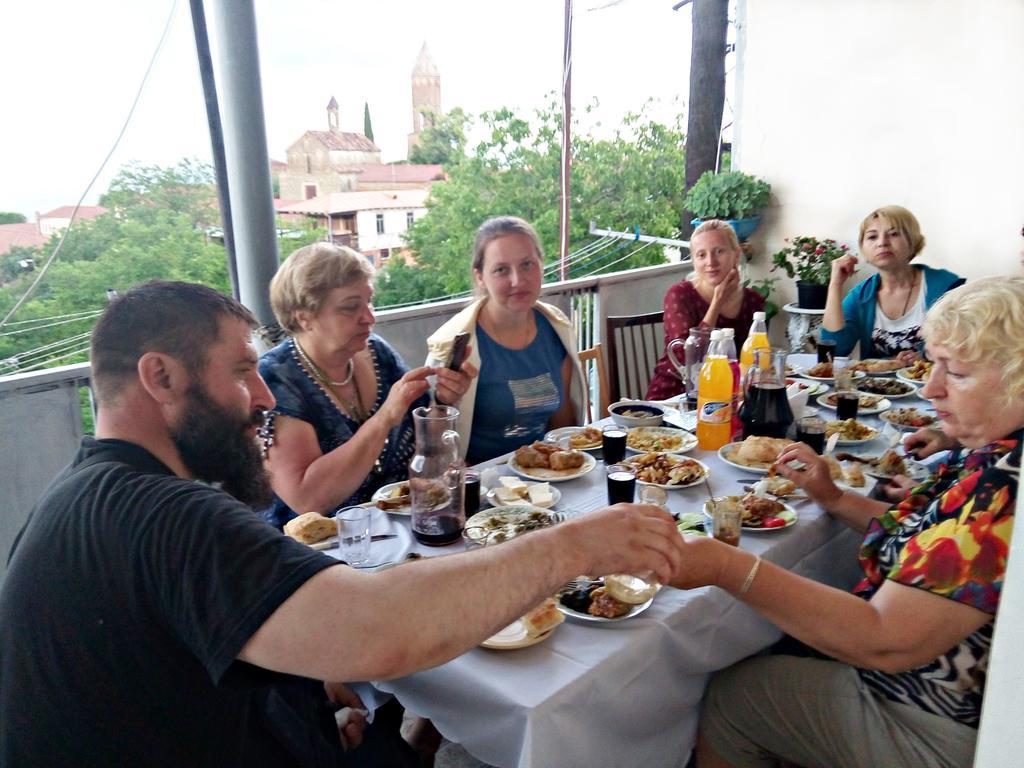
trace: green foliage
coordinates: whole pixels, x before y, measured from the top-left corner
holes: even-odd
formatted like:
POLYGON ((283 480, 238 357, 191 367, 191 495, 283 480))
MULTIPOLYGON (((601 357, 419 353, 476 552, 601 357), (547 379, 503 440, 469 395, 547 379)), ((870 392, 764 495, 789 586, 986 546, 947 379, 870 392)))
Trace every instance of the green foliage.
POLYGON ((0 224, 24 223, 27 221, 26 217, 22 214, 14 212, 0 212, 0 224))
POLYGON ((464 155, 466 144, 466 130, 472 123, 472 119, 460 108, 456 107, 446 114, 435 115, 433 125, 421 132, 420 143, 411 149, 408 160, 413 163, 450 165, 461 161, 464 155))
POLYGON ((765 310, 767 318, 770 319, 778 313, 778 305, 770 300, 770 297, 775 285, 780 278, 776 277, 766 277, 754 282, 748 278, 742 283, 743 287, 748 287, 758 293, 765 298, 765 310))
POLYGON ((687 193, 684 201, 686 209, 692 212, 698 219, 741 219, 756 214, 766 207, 769 201, 770 187, 768 183, 753 176, 737 171, 718 173, 706 171, 687 193))
MULTIPOLYGON (((69 232, 59 256, 34 293, 12 320, 19 323, 35 318, 51 318, 90 310, 98 312, 106 303, 106 289, 125 290, 148 279, 160 278, 199 282, 230 294, 225 255, 221 244, 208 238, 207 227, 219 225, 211 168, 191 159, 170 168, 133 165, 122 169, 100 201, 113 212, 90 221, 78 221, 69 232)), ((88 317, 23 333, 11 333, 31 326, 11 324, 0 329, 0 360, 90 331, 95 317, 88 317)), ((23 273, 0 289, 0 317, 4 316, 31 283, 35 273, 23 273)), ((87 360, 85 351, 62 358, 83 344, 54 348, 52 364, 65 364, 87 360)), ((33 254, 40 265, 52 253, 60 237, 59 232, 33 254)))
POLYGON ((373 142, 374 137, 368 102, 364 102, 364 135, 373 142))
POLYGON ((790 278, 796 277, 800 281, 823 285, 828 284, 831 274, 831 262, 848 253, 850 248, 845 244, 839 245, 835 239, 820 240, 810 236, 798 236, 785 241, 789 244, 772 256, 772 272, 782 268, 790 278))
MULTIPOLYGON (((434 185, 427 203, 429 215, 416 221, 405 235, 418 265, 410 268, 395 259, 384 268, 378 281, 377 305, 382 306, 463 292, 471 289, 470 258, 475 231, 482 222, 495 215, 517 215, 532 223, 539 234, 549 265, 558 260, 559 225, 561 116, 554 102, 528 120, 505 108, 479 116, 486 138, 459 162, 448 167, 449 181, 434 185)), ((573 129, 572 205, 570 227, 570 250, 578 250, 594 239, 588 233, 591 219, 603 227, 625 231, 637 225, 646 234, 667 237, 678 236, 678 211, 682 208, 683 172, 683 135, 678 125, 666 126, 649 119, 642 113, 626 115, 621 128, 610 138, 596 138, 573 129)), ((633 245, 625 240, 619 247, 601 251, 583 263, 572 265, 569 277, 661 263, 665 260, 661 248, 654 245, 623 259, 633 245)))

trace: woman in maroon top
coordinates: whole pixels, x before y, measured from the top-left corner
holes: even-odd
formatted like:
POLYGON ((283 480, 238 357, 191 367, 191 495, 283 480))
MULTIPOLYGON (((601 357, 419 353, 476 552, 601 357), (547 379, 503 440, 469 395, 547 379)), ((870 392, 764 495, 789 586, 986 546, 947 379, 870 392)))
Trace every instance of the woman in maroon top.
MULTIPOLYGON (((691 279, 674 284, 667 291, 664 302, 664 328, 666 349, 671 340, 686 339, 692 327, 734 328, 737 350, 744 343, 753 319, 753 313, 764 309, 765 298, 751 289, 741 287, 738 267, 741 251, 735 232, 725 221, 710 220, 701 224, 694 232, 690 240, 694 272, 691 279)), ((683 392, 683 382, 664 353, 655 368, 647 393, 647 399, 663 399, 683 392)))

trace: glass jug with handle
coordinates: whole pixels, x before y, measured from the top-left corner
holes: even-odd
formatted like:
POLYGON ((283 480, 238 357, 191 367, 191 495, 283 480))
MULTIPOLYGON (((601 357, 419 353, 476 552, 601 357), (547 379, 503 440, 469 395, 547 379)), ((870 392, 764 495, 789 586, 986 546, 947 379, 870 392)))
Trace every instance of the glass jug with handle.
POLYGON ((412 532, 416 539, 427 546, 442 546, 457 541, 461 535, 465 524, 463 463, 460 454, 458 432, 454 429, 460 412, 452 406, 436 405, 414 409, 413 414, 415 433, 415 452, 409 466, 409 482, 412 512, 412 532))
POLYGON ((697 388, 700 370, 705 358, 710 341, 711 328, 699 326, 690 328, 687 339, 676 339, 668 344, 666 352, 669 359, 684 384, 685 401, 687 405, 687 410, 695 410, 697 402, 697 388))
POLYGON ((754 352, 753 362, 746 373, 744 400, 740 413, 745 438, 754 435, 784 438, 794 419, 787 395, 785 373, 786 351, 778 348, 756 348, 754 352))

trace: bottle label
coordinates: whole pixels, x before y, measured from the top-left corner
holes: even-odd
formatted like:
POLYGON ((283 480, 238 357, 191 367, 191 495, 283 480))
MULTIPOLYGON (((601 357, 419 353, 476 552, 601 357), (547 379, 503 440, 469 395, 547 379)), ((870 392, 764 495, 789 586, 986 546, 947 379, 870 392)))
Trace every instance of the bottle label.
POLYGON ((698 417, 701 422, 712 424, 728 424, 731 420, 731 402, 710 401, 705 403, 700 407, 698 417))

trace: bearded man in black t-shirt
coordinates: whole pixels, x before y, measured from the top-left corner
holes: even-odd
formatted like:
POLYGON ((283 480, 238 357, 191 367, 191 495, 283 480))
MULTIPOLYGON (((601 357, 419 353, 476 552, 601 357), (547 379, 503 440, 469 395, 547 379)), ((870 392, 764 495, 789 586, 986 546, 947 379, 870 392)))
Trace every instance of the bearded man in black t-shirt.
MULTIPOLYGON (((154 281, 111 301, 92 333, 92 376, 99 406, 95 438, 85 437, 78 453, 38 502, 13 548, 0 599, 0 766, 234 766, 329 765, 339 759, 332 749, 305 741, 304 721, 283 722, 273 717, 303 699, 303 680, 344 681, 392 678, 449 660, 511 622, 578 573, 651 572, 666 584, 680 564, 681 540, 670 517, 652 507, 618 506, 501 545, 373 574, 360 573, 285 536, 259 519, 248 506, 266 503, 269 487, 255 439, 263 414, 275 401, 257 372, 257 353, 250 339, 254 320, 243 306, 205 287, 154 281), (464 584, 486 580, 504 585, 501 591, 465 591, 464 584), (388 595, 388 611, 379 610, 381 594, 388 595)), ((339 703, 351 703, 343 686, 329 685, 339 703)), ((361 723, 357 718, 346 735, 358 741, 361 723)))

